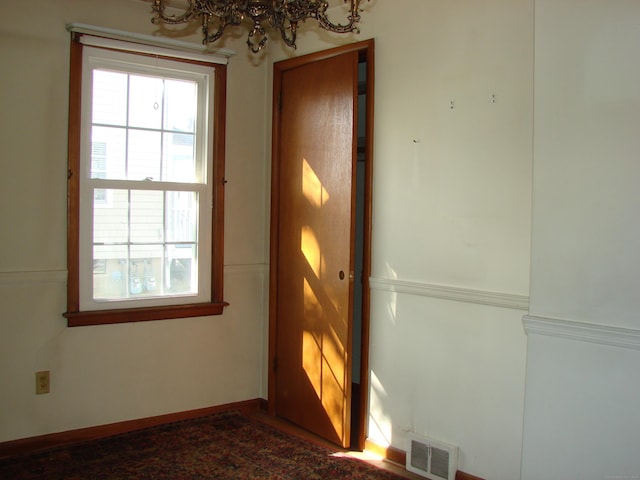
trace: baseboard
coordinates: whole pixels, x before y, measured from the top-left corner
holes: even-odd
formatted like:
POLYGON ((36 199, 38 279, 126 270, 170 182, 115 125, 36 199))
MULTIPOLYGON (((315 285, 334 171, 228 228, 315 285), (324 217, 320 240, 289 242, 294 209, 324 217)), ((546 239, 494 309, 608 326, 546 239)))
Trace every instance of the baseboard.
POLYGON ((403 467, 406 465, 406 452, 403 451, 392 446, 384 447, 367 438, 365 441, 365 450, 369 451, 379 456, 392 463, 399 465, 403 467))
MULTIPOLYGON (((398 465, 404 468, 406 464, 406 452, 403 451, 392 446, 385 447, 380 445, 369 439, 365 439, 365 449, 381 457, 390 462, 398 465)), ((456 480, 484 480, 481 478, 458 470, 456 473, 456 480)))
POLYGON ((456 480, 483 480, 482 478, 472 475, 462 472, 458 470, 456 474, 456 480))
POLYGON ((68 431, 21 439, 0 443, 0 458, 23 454, 32 453, 50 448, 82 442, 89 441, 151 427, 228 411, 240 411, 246 413, 254 413, 263 409, 265 400, 255 399, 246 401, 199 409, 151 417, 68 431))

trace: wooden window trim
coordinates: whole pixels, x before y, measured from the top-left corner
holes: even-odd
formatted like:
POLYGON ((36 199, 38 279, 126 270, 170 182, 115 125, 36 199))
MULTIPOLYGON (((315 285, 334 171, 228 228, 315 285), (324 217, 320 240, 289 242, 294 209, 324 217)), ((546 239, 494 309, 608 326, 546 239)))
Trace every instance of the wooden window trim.
MULTIPOLYGON (((220 315, 228 304, 223 299, 224 212, 225 168, 225 149, 226 93, 227 65, 213 65, 215 78, 214 85, 214 116, 213 187, 211 273, 211 302, 165 306, 89 311, 80 311, 79 282, 80 267, 79 262, 80 234, 79 218, 80 170, 80 159, 81 145, 80 140, 81 114, 82 66, 83 46, 74 33, 71 41, 70 58, 69 123, 68 143, 67 256, 67 310, 63 315, 67 320, 69 327, 122 323, 203 316, 220 315)), ((192 60, 184 60, 189 63, 202 63, 192 60)))

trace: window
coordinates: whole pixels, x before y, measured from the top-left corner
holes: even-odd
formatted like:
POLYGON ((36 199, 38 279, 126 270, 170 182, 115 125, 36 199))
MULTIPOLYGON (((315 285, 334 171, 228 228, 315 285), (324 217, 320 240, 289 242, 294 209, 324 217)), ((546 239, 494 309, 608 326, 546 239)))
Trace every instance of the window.
POLYGON ((69 135, 68 311, 64 314, 71 326, 150 320, 220 314, 225 304, 222 299, 222 248, 224 165, 224 119, 226 66, 84 45, 77 34, 72 42, 69 135))

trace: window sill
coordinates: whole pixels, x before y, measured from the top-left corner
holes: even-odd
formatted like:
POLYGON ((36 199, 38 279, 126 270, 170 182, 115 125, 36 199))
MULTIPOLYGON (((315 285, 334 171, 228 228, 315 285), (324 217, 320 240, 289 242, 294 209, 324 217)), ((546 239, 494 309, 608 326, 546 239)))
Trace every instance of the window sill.
POLYGON ((217 315, 221 315, 225 306, 229 306, 227 302, 188 304, 184 305, 127 309, 72 312, 67 312, 62 315, 68 320, 68 327, 99 325, 123 323, 147 321, 217 315))

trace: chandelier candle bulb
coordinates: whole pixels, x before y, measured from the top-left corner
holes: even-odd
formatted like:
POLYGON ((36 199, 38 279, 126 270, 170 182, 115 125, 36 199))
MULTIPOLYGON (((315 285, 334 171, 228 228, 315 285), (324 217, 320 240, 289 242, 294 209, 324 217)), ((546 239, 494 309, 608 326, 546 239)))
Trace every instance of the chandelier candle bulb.
POLYGON ((345 0, 345 4, 350 3, 346 24, 334 23, 327 17, 328 2, 323 0, 188 0, 188 5, 185 11, 178 15, 166 13, 166 0, 154 0, 153 7, 156 16, 151 19, 154 24, 178 24, 189 23, 199 19, 202 24, 203 44, 213 43, 221 37, 227 27, 240 25, 245 19, 251 23, 247 41, 247 45, 252 52, 257 53, 263 49, 268 39, 265 27, 269 26, 278 32, 287 46, 295 49, 298 24, 309 19, 315 19, 321 29, 336 33, 360 33, 356 25, 360 20, 360 0, 345 0))

